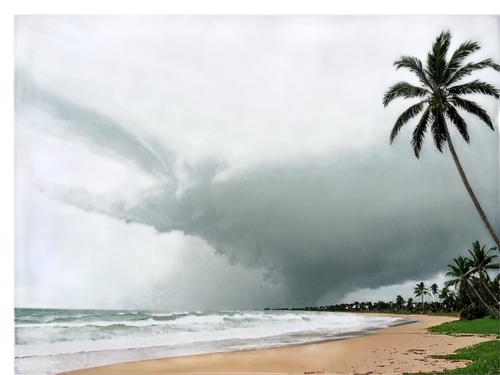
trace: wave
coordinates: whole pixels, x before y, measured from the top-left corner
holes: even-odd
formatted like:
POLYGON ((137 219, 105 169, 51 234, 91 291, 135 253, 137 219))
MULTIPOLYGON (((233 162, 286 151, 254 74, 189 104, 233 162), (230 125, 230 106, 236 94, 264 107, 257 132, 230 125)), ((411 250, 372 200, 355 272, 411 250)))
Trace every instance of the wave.
POLYGON ((50 327, 55 328, 98 327, 121 326, 140 327, 160 325, 193 326, 213 326, 231 323, 240 324, 244 322, 250 323, 255 322, 263 323, 261 322, 306 321, 310 318, 303 317, 273 316, 268 314, 250 313, 222 313, 210 314, 182 312, 178 313, 165 313, 137 314, 131 315, 130 313, 101 315, 97 314, 82 316, 46 317, 47 321, 43 322, 30 320, 22 320, 15 324, 16 328, 46 328, 50 327), (114 317, 119 317, 119 319, 111 319, 114 317), (105 319, 98 319, 101 317, 105 319))
MULTIPOLYGON (((111 327, 115 326, 138 327, 169 326, 184 326, 206 324, 218 324, 233 321, 238 321, 250 323, 260 321, 309 321, 313 318, 309 315, 287 314, 280 315, 262 314, 242 313, 218 315, 190 315, 186 312, 175 312, 173 313, 158 313, 148 314, 149 318, 145 318, 130 320, 96 320, 84 322, 51 321, 46 323, 14 323, 14 328, 74 328, 97 327, 111 327)), ((116 315, 122 316, 123 312, 116 315)))
MULTIPOLYGON (((332 315, 328 316, 322 315, 308 322, 301 319, 279 324, 246 326, 244 327, 226 328, 222 330, 210 329, 198 331, 184 331, 141 334, 132 334, 101 339, 89 339, 35 344, 15 345, 13 355, 17 358, 63 354, 92 352, 107 350, 120 350, 159 347, 170 347, 194 343, 219 342, 229 340, 240 340, 261 339, 293 333, 326 329, 331 333, 372 328, 384 328, 402 319, 400 318, 349 316, 332 315)), ((111 322, 101 322, 107 325, 111 322)), ((128 322, 136 324, 141 322, 128 322)), ((184 317, 178 320, 188 318, 184 317)))
POLYGON ((183 316, 191 314, 200 313, 202 312, 195 312, 183 311, 181 312, 164 312, 152 313, 149 315, 154 316, 161 316, 159 317, 168 316, 183 316))

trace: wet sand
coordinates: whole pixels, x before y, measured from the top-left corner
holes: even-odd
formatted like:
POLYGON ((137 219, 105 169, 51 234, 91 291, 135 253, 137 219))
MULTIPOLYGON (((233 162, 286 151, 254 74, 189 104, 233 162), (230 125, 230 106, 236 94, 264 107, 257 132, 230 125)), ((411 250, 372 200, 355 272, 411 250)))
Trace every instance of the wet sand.
POLYGON ((476 336, 451 336, 427 333, 426 328, 457 319, 452 317, 412 315, 400 315, 417 321, 416 323, 401 325, 369 332, 367 336, 329 342, 279 348, 254 350, 214 354, 209 354, 124 363, 68 372, 63 374, 81 375, 86 374, 238 374, 353 374, 361 375, 376 374, 401 374, 405 372, 422 372, 440 371, 466 366, 467 362, 459 362, 434 359, 430 355, 451 353, 460 348, 490 340, 492 338, 476 336))

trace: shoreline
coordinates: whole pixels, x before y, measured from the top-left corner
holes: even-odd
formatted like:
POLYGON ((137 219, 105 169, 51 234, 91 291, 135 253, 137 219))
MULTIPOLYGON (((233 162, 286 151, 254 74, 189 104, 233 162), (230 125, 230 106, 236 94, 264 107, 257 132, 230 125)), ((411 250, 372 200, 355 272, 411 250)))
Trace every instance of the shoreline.
MULTIPOLYGON (((59 375, 114 374, 224 374, 345 374, 401 374, 405 372, 422 372, 440 371, 467 366, 466 362, 448 361, 429 357, 438 354, 448 354, 467 346, 490 340, 491 338, 476 336, 452 336, 428 333, 426 328, 459 319, 454 317, 417 315, 403 315, 399 317, 414 320, 386 328, 368 331, 362 336, 323 342, 273 348, 206 354, 128 362, 60 373, 59 375)), ((388 316, 393 314, 367 314, 366 315, 388 316)))

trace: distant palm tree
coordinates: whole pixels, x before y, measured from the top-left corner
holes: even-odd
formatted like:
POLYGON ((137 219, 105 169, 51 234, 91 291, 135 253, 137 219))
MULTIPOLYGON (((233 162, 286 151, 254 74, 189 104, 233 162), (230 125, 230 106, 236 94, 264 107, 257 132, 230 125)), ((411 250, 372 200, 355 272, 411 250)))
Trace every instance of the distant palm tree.
POLYGON ((390 143, 392 144, 403 126, 410 120, 424 111, 413 133, 411 143, 416 157, 419 158, 425 135, 429 127, 436 148, 442 153, 445 144, 447 144, 464 185, 478 213, 490 235, 500 249, 500 240, 486 216, 470 185, 458 158, 449 133, 446 118, 454 125, 464 140, 469 144, 469 136, 466 122, 456 109, 463 110, 477 117, 491 129, 495 130, 491 119, 484 109, 474 102, 460 97, 469 94, 480 94, 492 96, 496 99, 500 98, 500 91, 492 85, 478 80, 463 83, 461 80, 476 71, 486 68, 491 68, 500 72, 500 65, 495 63, 489 58, 476 63, 470 62, 464 65, 464 60, 471 54, 481 48, 476 42, 468 41, 461 44, 448 61, 446 56, 450 45, 451 35, 449 31, 443 31, 436 39, 427 57, 427 62, 425 68, 417 57, 403 56, 394 63, 396 69, 405 68, 416 74, 422 86, 416 86, 406 82, 399 82, 388 89, 383 98, 383 103, 385 107, 393 100, 400 97, 407 99, 412 98, 418 98, 422 99, 419 103, 412 105, 399 116, 390 134, 390 143))
POLYGON ((405 302, 402 296, 401 295, 397 295, 395 304, 396 304, 397 309, 401 311, 403 308, 405 302))
POLYGON ((434 296, 438 294, 438 287, 436 283, 433 283, 430 288, 430 290, 432 297, 435 311, 436 309, 437 311, 436 307, 435 298, 436 297, 434 296))
POLYGON ((467 288, 468 281, 471 276, 471 270, 470 263, 467 258, 460 255, 452 261, 456 264, 449 264, 447 267, 451 269, 445 274, 447 277, 451 277, 452 279, 445 282, 445 287, 454 286, 458 293, 458 300, 461 305, 465 304, 465 296, 467 295, 472 302, 468 293, 467 288))
POLYGON ((408 311, 413 312, 413 298, 408 298, 407 303, 407 307, 408 311))
POLYGON ((445 309, 448 309, 453 310, 456 304, 455 292, 450 289, 450 287, 445 285, 442 289, 441 287, 441 291, 439 294, 439 298, 441 302, 445 309))
POLYGON ((421 282, 417 284, 416 285, 414 289, 414 294, 417 298, 420 297, 421 297, 422 301, 422 314, 424 310, 424 297, 429 294, 428 290, 425 286, 423 282, 421 282))

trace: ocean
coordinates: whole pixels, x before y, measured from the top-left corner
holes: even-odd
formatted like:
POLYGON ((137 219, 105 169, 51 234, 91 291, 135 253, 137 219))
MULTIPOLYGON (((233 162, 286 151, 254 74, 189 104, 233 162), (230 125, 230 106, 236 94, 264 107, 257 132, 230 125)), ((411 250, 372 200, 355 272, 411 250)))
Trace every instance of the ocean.
POLYGON ((359 336, 370 330, 408 323, 404 318, 328 312, 296 311, 287 310, 279 311, 223 311, 217 312, 189 311, 92 310, 33 309, 15 308, 15 374, 41 375, 123 362, 198 354, 278 347, 349 338, 359 336))

